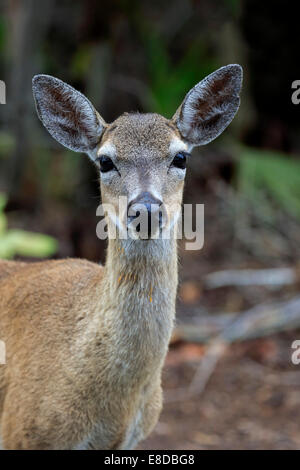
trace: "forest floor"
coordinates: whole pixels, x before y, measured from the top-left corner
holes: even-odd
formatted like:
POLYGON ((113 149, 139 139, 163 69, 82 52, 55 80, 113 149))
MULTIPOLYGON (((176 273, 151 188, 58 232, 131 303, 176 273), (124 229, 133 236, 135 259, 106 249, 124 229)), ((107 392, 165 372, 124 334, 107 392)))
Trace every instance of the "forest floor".
POLYGON ((172 390, 184 387, 187 389, 204 352, 204 347, 199 345, 178 343, 170 348, 163 374, 164 406, 158 424, 148 439, 140 445, 139 449, 184 449, 300 449, 300 365, 293 365, 291 359, 292 350, 291 345, 294 340, 300 337, 300 331, 291 331, 265 338, 232 345, 227 350, 219 362, 205 389, 200 395, 196 393, 193 397, 176 402, 172 402, 172 390))

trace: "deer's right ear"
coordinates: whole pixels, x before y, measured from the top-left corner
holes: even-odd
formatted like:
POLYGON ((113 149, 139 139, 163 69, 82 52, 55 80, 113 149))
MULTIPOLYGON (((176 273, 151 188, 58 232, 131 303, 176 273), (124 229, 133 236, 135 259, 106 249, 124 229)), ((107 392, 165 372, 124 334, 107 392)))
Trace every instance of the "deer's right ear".
POLYGON ((186 96, 182 104, 174 115, 173 119, 182 136, 191 146, 204 145, 212 141, 222 133, 230 123, 234 117, 239 107, 240 101, 239 95, 242 83, 242 67, 237 64, 231 64, 226 66, 222 67, 205 78, 194 87, 186 96))
POLYGON ((36 75, 33 79, 33 93, 38 115, 43 124, 52 136, 59 142, 66 147, 74 151, 87 153, 93 159, 96 148, 106 125, 104 121, 87 98, 82 94, 69 85, 54 77, 46 75, 36 75))

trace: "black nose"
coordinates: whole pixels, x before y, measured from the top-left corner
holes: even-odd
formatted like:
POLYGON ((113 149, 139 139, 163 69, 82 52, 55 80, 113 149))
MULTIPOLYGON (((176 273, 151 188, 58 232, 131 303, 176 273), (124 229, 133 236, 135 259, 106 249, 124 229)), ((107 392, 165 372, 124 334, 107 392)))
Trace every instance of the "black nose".
POLYGON ((128 206, 128 224, 132 223, 137 217, 141 217, 141 221, 136 225, 135 230, 142 235, 142 238, 150 238, 153 230, 153 234, 157 232, 158 228, 161 228, 162 224, 162 212, 161 208, 162 204, 162 201, 156 198, 149 192, 143 192, 133 200, 132 200, 128 206))

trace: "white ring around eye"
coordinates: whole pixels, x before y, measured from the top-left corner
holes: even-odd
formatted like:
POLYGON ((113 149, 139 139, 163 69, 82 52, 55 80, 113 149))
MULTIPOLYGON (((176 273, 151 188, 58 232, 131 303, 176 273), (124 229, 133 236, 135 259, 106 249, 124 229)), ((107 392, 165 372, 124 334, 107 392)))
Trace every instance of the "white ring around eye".
POLYGON ((98 149, 97 153, 97 157, 99 157, 102 155, 106 155, 112 159, 113 160, 116 156, 116 149, 113 143, 109 141, 107 141, 98 149))
POLYGON ((170 155, 174 155, 174 156, 178 153, 182 151, 183 152, 188 152, 189 150, 188 145, 178 137, 173 137, 173 138, 170 143, 169 147, 169 151, 170 155))

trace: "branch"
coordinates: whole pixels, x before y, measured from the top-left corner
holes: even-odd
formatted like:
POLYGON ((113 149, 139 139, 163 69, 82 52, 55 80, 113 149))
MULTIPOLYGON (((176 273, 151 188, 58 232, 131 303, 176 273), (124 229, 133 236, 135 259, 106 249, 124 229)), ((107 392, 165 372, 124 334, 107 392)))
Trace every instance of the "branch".
POLYGON ((206 288, 211 289, 227 286, 242 286, 257 285, 275 288, 296 283, 298 279, 298 277, 296 269, 290 268, 276 268, 272 269, 262 269, 258 270, 254 269, 240 270, 227 270, 211 273, 204 277, 204 281, 206 288))
POLYGON ((292 299, 285 301, 262 304, 258 305, 239 314, 235 313, 229 314, 217 314, 213 316, 204 316, 195 324, 180 324, 174 329, 173 339, 182 341, 203 343, 210 342, 213 338, 220 337, 228 343, 261 337, 269 335, 279 331, 300 327, 300 294, 292 299))
MULTIPOLYGON (((205 338, 209 342, 206 353, 199 365, 196 371, 188 389, 181 389, 167 392, 166 402, 178 401, 202 394, 220 359, 226 350, 229 344, 235 341, 240 341, 265 336, 275 332, 300 327, 300 296, 297 296, 290 300, 283 302, 277 302, 256 306, 239 315, 228 316, 225 322, 225 326, 221 332, 215 336, 205 338)), ((194 325, 193 326, 181 325, 175 331, 176 337, 195 342, 197 338, 198 331, 198 341, 203 342, 204 338, 203 333, 199 331, 199 327, 194 325), (188 338, 188 332, 190 332, 190 338, 188 338)), ((221 321, 225 319, 223 314, 221 321)), ((201 319, 205 322, 205 318, 201 319)))

